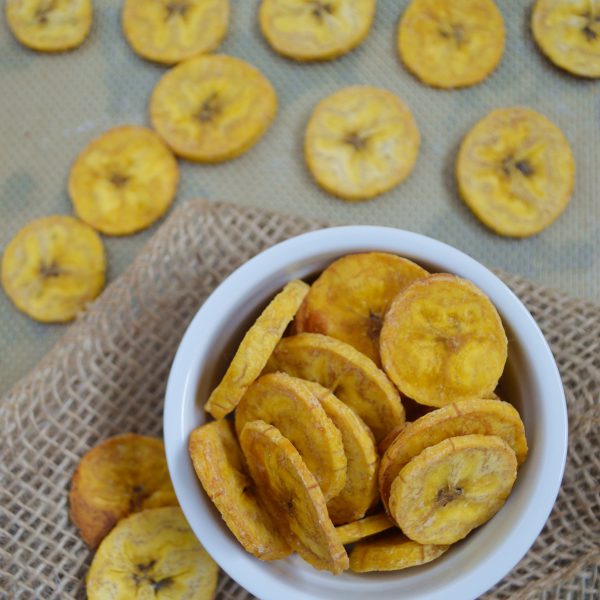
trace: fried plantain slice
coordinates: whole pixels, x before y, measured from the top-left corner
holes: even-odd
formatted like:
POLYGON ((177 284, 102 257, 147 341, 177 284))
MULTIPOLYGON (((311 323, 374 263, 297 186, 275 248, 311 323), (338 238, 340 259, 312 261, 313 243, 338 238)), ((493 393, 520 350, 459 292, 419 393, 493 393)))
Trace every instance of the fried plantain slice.
POLYGON ((250 385, 257 379, 288 325, 293 318, 309 289, 308 285, 299 280, 293 280, 286 285, 280 293, 275 296, 252 326, 246 333, 220 384, 214 389, 205 405, 205 409, 215 418, 222 418, 235 408, 250 385))
POLYGON ((526 237, 541 232, 554 222, 567 207, 574 186, 575 172, 575 163, 569 143, 559 128, 542 115, 528 108, 516 107, 494 110, 475 125, 467 135, 461 145, 456 166, 456 173, 460 194, 467 205, 482 223, 500 235, 515 237, 526 237))
POLYGON ((70 216, 51 216, 35 220, 23 227, 7 245, 3 254, 1 267, 2 283, 6 293, 18 309, 40 322, 65 322, 71 320, 91 301, 96 298, 104 286, 106 270, 106 258, 103 244, 97 233, 87 225, 70 216))
POLYGON ((402 393, 422 404, 439 407, 457 400, 480 398, 494 390, 503 371, 507 357, 507 338, 500 318, 494 306, 484 293, 471 282, 450 274, 435 274, 425 279, 416 281, 396 298, 385 317, 380 339, 381 356, 385 371, 402 393))
POLYGON ((159 80, 151 96, 149 109, 152 126, 177 155, 197 162, 218 162, 234 158, 251 148, 267 130, 276 115, 277 99, 273 86, 259 70, 241 59, 225 55, 196 56, 186 60, 171 69, 159 80))
POLYGON ((371 252, 344 256, 330 264, 313 284, 295 319, 296 332, 320 333, 339 339, 353 346, 380 366, 379 337, 384 317, 394 298, 412 282, 428 275, 427 271, 408 259, 382 252, 371 252))
POLYGON ((324 335, 311 333, 303 333, 280 340, 265 368, 266 372, 283 371, 293 376, 316 382, 331 390, 336 397, 353 409, 372 431, 376 441, 380 441, 393 428, 404 423, 404 411, 399 394, 387 377, 370 359, 346 343, 324 335))
POLYGON ((600 0, 537 0, 532 11, 531 25, 534 37, 542 52, 556 65, 575 75, 591 78, 600 78, 600 0))
POLYGON ((392 483, 389 501, 389 514, 409 538, 422 544, 448 545, 464 538, 470 531, 486 522, 502 507, 512 488, 517 475, 517 461, 514 451, 501 437, 490 435, 467 435, 449 438, 424 450, 403 467, 392 483))
POLYGON ((235 414, 235 427, 239 437, 245 424, 251 421, 261 420, 273 425, 292 443, 317 481, 326 500, 330 500, 341 492, 346 483, 347 460, 342 436, 335 423, 328 416, 327 412, 303 380, 292 377, 284 373, 270 373, 262 376, 250 386, 238 405, 235 414))
POLYGON ((92 24, 93 12, 91 0, 7 0, 5 4, 6 17, 9 28, 20 43, 34 50, 45 52, 59 52, 72 49, 80 45, 88 35, 92 24))
POLYGON ((337 525, 360 519, 375 502, 378 498, 377 471, 379 464, 379 460, 372 432, 358 415, 348 406, 341 401, 328 389, 315 382, 304 381, 304 385, 310 390, 319 401, 327 415, 341 434, 345 454, 347 461, 345 484, 338 495, 328 500, 327 505, 329 515, 333 523, 337 525))
POLYGON ((229 0, 125 0, 122 13, 122 26, 125 37, 134 51, 144 58, 164 64, 173 64, 196 55, 215 50, 227 32, 229 16, 229 0))
POLYGON ((233 424, 223 418, 196 428, 190 435, 188 447, 195 471, 206 493, 219 511, 228 527, 246 551, 263 560, 275 560, 288 556, 292 551, 279 534, 276 525, 258 497, 254 484, 247 471, 242 453, 234 432, 233 424))
POLYGON ((128 433, 107 439, 90 450, 82 457, 72 478, 69 497, 71 518, 85 543, 92 548, 96 548, 117 522, 130 514, 150 508, 177 505, 177 501, 168 472, 163 443, 161 439, 128 433))
POLYGON ((423 82, 431 86, 442 88, 456 88, 474 85, 486 78, 498 65, 504 52, 505 32, 502 15, 492 0, 412 0, 403 15, 399 25, 397 42, 400 55, 407 69, 423 82))
POLYGON ((308 168, 318 184, 328 192, 349 201, 370 199, 391 189, 402 182, 412 171, 418 155, 420 140, 418 127, 408 106, 394 94, 384 89, 368 86, 352 86, 340 90, 320 101, 309 120, 305 134, 304 151, 308 168))
POLYGON ((350 553, 350 570, 359 573, 378 571, 391 571, 400 570, 432 562, 448 550, 449 545, 425 545, 411 540, 400 532, 395 531, 376 538, 358 542, 350 553))
POLYGON ((507 402, 490 399, 478 399, 455 402, 427 414, 405 427, 390 444, 382 458, 379 473, 379 486, 382 500, 387 505, 392 483, 403 467, 426 448, 439 443, 448 438, 473 434, 494 435, 503 439, 515 452, 518 464, 524 463, 528 453, 528 447, 523 423, 517 410, 507 402))
POLYGON ((342 526, 336 527, 336 531, 340 540, 344 545, 348 544, 352 544, 362 539, 392 528, 396 527, 395 523, 384 513, 374 515, 362 518, 356 521, 348 523, 342 526))
POLYGON ((344 548, 336 534, 335 528, 328 515, 325 500, 317 481, 308 469, 297 450, 275 427, 259 420, 247 423, 240 434, 240 443, 257 490, 286 541, 299 555, 316 569, 325 570, 338 574, 348 568, 348 557, 344 548))
POLYGON ((134 126, 120 126, 106 132, 90 143, 76 159, 71 169, 68 184, 69 193, 76 213, 82 220, 106 235, 127 235, 146 228, 162 216, 169 208, 174 198, 179 178, 177 162, 170 150, 154 132, 146 128, 134 126))
POLYGON ((287 57, 303 61, 332 59, 348 52, 360 44, 368 34, 375 14, 376 0, 262 0, 259 12, 259 20, 262 33, 272 47, 281 54, 287 57))
POLYGON ((103 541, 93 559, 86 581, 87 596, 89 600, 121 600, 155 598, 210 600, 214 597, 218 576, 218 566, 197 540, 179 507, 167 507, 142 511, 121 521, 103 541))

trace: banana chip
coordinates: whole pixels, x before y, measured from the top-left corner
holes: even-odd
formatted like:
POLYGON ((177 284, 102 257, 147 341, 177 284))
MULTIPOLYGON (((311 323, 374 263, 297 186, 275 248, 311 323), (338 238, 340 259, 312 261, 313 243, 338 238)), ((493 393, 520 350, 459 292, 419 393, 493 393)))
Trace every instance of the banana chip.
POLYGON ((205 409, 215 418, 222 418, 235 408, 250 385, 257 379, 284 332, 287 326, 294 317, 309 289, 308 285, 299 280, 293 280, 286 285, 280 293, 275 296, 254 324, 246 333, 220 384, 214 389, 205 405, 205 409))
POLYGON ((442 406, 454 401, 479 398, 494 391, 503 371, 507 357, 507 339, 500 317, 490 300, 471 282, 449 274, 437 274, 415 282, 395 299, 385 318, 381 333, 381 356, 385 371, 403 393, 418 402, 431 406, 442 406))
POLYGON ((87 576, 87 596, 89 600, 120 600, 160 598, 169 599, 211 600, 214 596, 218 577, 218 566, 200 544, 188 525, 179 507, 168 507, 144 511, 129 517, 120 522, 104 540, 97 551, 87 576))
POLYGON ((282 436, 278 429, 262 421, 254 421, 246 424, 240 436, 240 442, 251 474, 256 484, 258 492, 278 526, 287 543, 307 562, 317 569, 324 570, 337 574, 348 568, 348 557, 344 548, 336 534, 335 528, 328 515, 325 500, 316 480, 307 468, 298 452, 289 440, 282 436))
POLYGON ((410 109, 394 94, 386 90, 368 86, 354 86, 340 90, 322 100, 316 107, 307 126, 304 148, 308 168, 319 185, 330 193, 346 200, 365 200, 387 191, 399 184, 410 174, 416 161, 420 143, 420 134, 410 109))
POLYGON ((196 429, 191 433, 189 441, 189 452, 197 475, 207 494, 221 514, 227 525, 246 551, 263 560, 275 560, 288 556, 292 551, 278 533, 275 523, 258 498, 254 484, 247 472, 242 453, 235 436, 232 423, 224 419, 211 422, 196 429))
MULTIPOLYGON (((347 460, 345 452, 346 444, 342 442, 342 435, 337 427, 337 423, 328 417, 328 412, 303 381, 283 373, 273 373, 262 376, 249 387, 236 409, 235 416, 236 430, 239 436, 247 422, 261 420, 273 425, 292 443, 317 481, 326 500, 333 498, 341 492, 346 483, 347 460)), ((375 480, 374 471, 365 475, 375 480)))
POLYGON ((542 51, 554 64, 576 75, 592 78, 600 78, 600 0, 537 0, 532 11, 532 29, 535 40, 542 51))
POLYGON ((481 222, 495 232, 504 236, 525 237, 539 233, 557 219, 567 206, 573 189, 575 176, 575 162, 568 142, 562 132, 544 116, 530 109, 516 107, 493 111, 476 124, 462 142, 457 161, 456 171, 460 194, 465 202, 481 222))
POLYGON ((107 235, 125 235, 139 231, 149 226, 163 215, 171 205, 176 191, 179 175, 176 159, 169 149, 155 133, 148 129, 135 126, 122 126, 111 129, 90 143, 78 157, 72 167, 68 184, 69 192, 75 211, 80 218, 96 229, 107 235))
POLYGON ((331 59, 346 53, 360 44, 369 32, 375 14, 376 0, 263 0, 260 8, 259 17, 262 33, 272 47, 282 55, 303 61, 331 59))
POLYGON ((424 450, 404 467, 392 483, 389 504, 390 515, 409 538, 422 544, 447 545, 464 538, 470 531, 486 522, 502 507, 512 488, 517 475, 517 461, 514 451, 501 437, 486 435, 466 435, 449 438, 424 450))
POLYGON ((122 25, 125 37, 134 51, 144 58, 164 64, 173 64, 196 55, 211 51, 217 47, 227 32, 229 16, 229 0, 125 0, 122 15, 122 25))
POLYGON ((454 88, 474 85, 488 76, 497 66, 502 58, 505 42, 505 31, 502 15, 492 0, 412 0, 402 17, 398 31, 398 50, 405 65, 413 74, 426 84, 441 88, 454 88))
POLYGON ((170 69, 157 83, 150 100, 150 116, 153 127, 178 156, 201 162, 219 162, 238 156, 252 147, 266 131, 275 117, 277 106, 277 99, 275 91, 271 84, 259 70, 241 59, 223 55, 193 57, 170 69))
POLYGON ((384 317, 394 298, 412 282, 428 275, 427 271, 408 259, 382 252, 372 252, 345 256, 331 263, 313 284, 295 320, 296 331, 319 333, 339 339, 353 346, 380 366, 379 337, 384 317))
POLYGON ((371 430, 378 442, 395 427, 404 423, 404 410, 397 391, 384 373, 368 358, 347 343, 320 334, 303 333, 280 340, 265 368, 266 372, 283 371, 293 376, 316 382, 332 391, 335 396, 355 411, 371 430))
POLYGON ((99 236, 92 228, 70 216, 52 216, 36 220, 23 227, 7 245, 2 258, 1 271, 3 288, 17 308, 36 320, 44 322, 64 322, 73 319, 88 303, 98 296, 105 283, 106 261, 104 247, 99 236))
POLYGON ((382 513, 363 518, 361 519, 336 528, 336 531, 341 542, 345 545, 354 543, 362 539, 392 528, 395 528, 395 524, 386 514, 382 513))
POLYGON ((83 456, 72 478, 69 498, 71 519, 78 529, 82 538, 89 547, 95 548, 114 526, 120 520, 132 513, 151 508, 177 505, 177 500, 172 487, 167 467, 163 443, 160 439, 128 433, 110 438, 96 446, 83 456))
POLYGON ((13 34, 22 44, 34 50, 46 52, 58 52, 72 49, 80 45, 89 33, 92 22, 92 0, 6 0, 5 6, 7 23, 13 34))

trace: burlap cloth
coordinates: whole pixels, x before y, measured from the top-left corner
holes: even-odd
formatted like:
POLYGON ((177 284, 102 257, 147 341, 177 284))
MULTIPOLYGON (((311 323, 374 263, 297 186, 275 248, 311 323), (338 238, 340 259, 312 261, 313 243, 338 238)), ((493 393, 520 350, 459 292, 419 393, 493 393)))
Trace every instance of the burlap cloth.
MULTIPOLYGON (((194 200, 178 209, 121 277, 116 280, 41 362, 0 403, 0 476, 0 594, 2 598, 77 598, 85 596, 84 579, 91 556, 69 521, 67 494, 71 475, 81 455, 105 437, 127 431, 161 436, 163 395, 172 358, 187 324, 208 295, 225 276, 256 253, 278 241, 317 227, 317 223, 260 210, 194 200)), ((566 390, 570 424, 569 459, 560 495, 547 525, 531 550, 512 572, 485 597, 489 598, 598 598, 600 550, 599 489, 600 474, 599 411, 600 377, 600 307, 577 301, 514 276, 501 275, 533 313, 551 345, 559 365, 566 390)), ((220 579, 218 597, 228 599, 249 597, 236 583, 224 575, 220 579)))

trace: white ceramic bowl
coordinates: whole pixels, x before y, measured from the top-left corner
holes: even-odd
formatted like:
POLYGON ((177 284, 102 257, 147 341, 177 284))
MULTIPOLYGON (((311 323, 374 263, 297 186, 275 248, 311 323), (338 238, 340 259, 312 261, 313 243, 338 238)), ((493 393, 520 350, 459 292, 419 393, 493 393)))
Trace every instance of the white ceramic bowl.
POLYGON ((164 410, 164 434, 168 464, 175 491, 188 522, 203 545, 225 571, 250 592, 264 600, 335 599, 352 600, 409 598, 413 600, 453 599, 466 600, 477 597, 507 574, 533 543, 549 515, 558 492, 566 459, 567 435, 566 405, 560 377, 549 347, 533 318, 509 288, 481 264, 454 248, 418 234, 383 227, 353 226, 326 229, 294 237, 261 253, 236 270, 210 296, 193 319, 180 344, 169 377, 164 410), (519 472, 512 494, 500 512, 435 562, 405 571, 362 575, 346 573, 338 577, 316 570, 297 557, 275 562, 261 562, 245 552, 229 531, 198 482, 186 449, 189 433, 207 419, 202 407, 211 389, 219 380, 241 337, 265 304, 288 280, 315 275, 335 259, 346 254, 374 250, 392 252, 414 260, 429 270, 450 272, 471 280, 489 296, 501 315, 509 340, 509 359, 502 380, 502 395, 517 407, 524 421, 530 452, 519 472))

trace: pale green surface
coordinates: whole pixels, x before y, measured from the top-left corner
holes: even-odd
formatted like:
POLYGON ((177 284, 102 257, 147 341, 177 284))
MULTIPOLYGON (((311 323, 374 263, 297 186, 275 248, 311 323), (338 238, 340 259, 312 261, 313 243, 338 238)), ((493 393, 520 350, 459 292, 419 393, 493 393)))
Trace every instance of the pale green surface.
MULTIPOLYGON (((438 91, 418 83, 400 64, 395 50, 396 23, 408 0, 380 0, 375 25, 366 41, 357 50, 333 62, 301 65, 277 56, 263 40, 257 27, 256 0, 232 0, 232 16, 229 34, 219 51, 245 58, 263 70, 278 90, 280 109, 275 123, 264 139, 246 155, 225 164, 203 166, 182 161, 182 180, 177 201, 203 196, 245 205, 257 205, 337 223, 357 223, 390 225, 421 232, 453 244, 489 266, 502 268, 583 298, 600 301, 600 83, 574 78, 551 66, 536 49, 529 33, 529 1, 507 0, 498 3, 507 24, 507 49, 501 65, 492 77, 479 86, 459 91, 438 91), (530 106, 549 116, 565 133, 573 146, 577 167, 576 192, 568 209, 549 230, 529 240, 511 240, 498 237, 481 227, 457 197, 453 177, 457 145, 471 125, 493 108, 518 104, 530 106), (402 186, 370 203, 348 204, 327 195, 312 183, 302 159, 302 133, 312 108, 318 100, 342 86, 360 83, 378 85, 397 92, 412 109, 422 134, 422 149, 414 172, 402 186)), ((119 15, 120 1, 97 0, 92 33, 80 48, 67 54, 43 55, 24 49, 12 37, 0 18, 0 250, 27 221, 50 213, 68 213, 71 209, 65 188, 68 171, 74 158, 89 140, 116 124, 145 122, 148 95, 165 68, 144 61, 133 54, 121 36, 119 15)), ((0 293, 0 393, 31 368, 66 328, 36 324, 13 308, 5 295, 0 293)), ((106 240, 111 278, 119 274, 155 229, 134 236, 106 240)))

